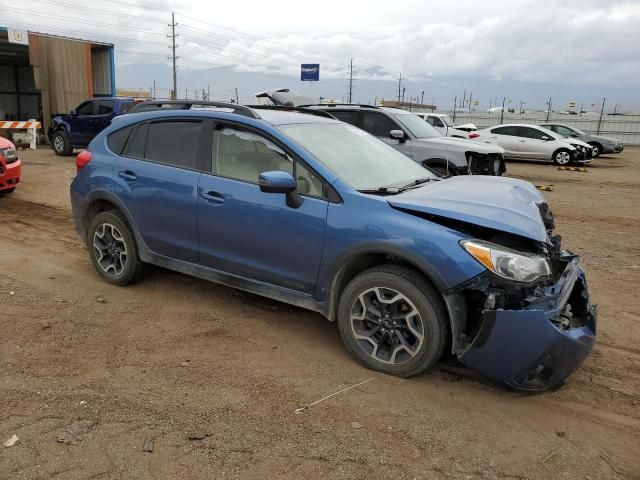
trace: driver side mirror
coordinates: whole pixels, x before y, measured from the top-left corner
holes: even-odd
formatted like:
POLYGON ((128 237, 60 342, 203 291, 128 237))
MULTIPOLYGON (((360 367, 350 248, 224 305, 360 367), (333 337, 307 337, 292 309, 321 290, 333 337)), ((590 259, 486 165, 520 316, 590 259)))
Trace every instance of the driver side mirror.
POLYGON ((405 139, 405 134, 403 130, 396 129, 398 130, 391 130, 389 133, 389 138, 398 140, 402 143, 404 143, 405 139))
POLYGON ((73 117, 77 116, 77 113, 75 109, 73 109, 70 111, 70 115, 73 117))
POLYGON ((573 132, 569 135, 572 137, 577 138, 578 136, 578 134, 574 132, 573 132))
POLYGON ((293 176, 288 172, 284 171, 268 171, 260 174, 258 183, 260 190, 265 193, 278 193, 286 195, 286 205, 292 208, 299 208, 304 201, 297 191, 297 183, 293 176))
POLYGON ((552 139, 549 136, 545 135, 539 138, 543 139, 541 140, 548 141, 552 139))

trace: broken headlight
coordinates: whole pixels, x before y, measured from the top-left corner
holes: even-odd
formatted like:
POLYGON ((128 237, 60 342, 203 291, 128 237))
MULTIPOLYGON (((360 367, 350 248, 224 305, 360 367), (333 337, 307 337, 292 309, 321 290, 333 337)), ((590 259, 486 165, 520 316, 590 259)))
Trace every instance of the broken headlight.
POLYGON ((475 241, 462 241, 461 246, 474 258, 489 270, 501 277, 518 282, 531 282, 541 277, 550 275, 551 271, 548 263, 546 259, 536 255, 524 253, 520 253, 499 245, 483 241, 473 240, 475 241))

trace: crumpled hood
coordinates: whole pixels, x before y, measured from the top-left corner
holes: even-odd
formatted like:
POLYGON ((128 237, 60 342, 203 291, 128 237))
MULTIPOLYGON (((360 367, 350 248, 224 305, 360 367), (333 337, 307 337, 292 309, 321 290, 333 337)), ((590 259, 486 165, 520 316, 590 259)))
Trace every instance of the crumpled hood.
POLYGON ((511 178, 487 176, 457 176, 445 180, 431 182, 420 188, 415 189, 387 198, 390 205, 397 208, 425 213, 462 221, 518 235, 538 241, 548 243, 548 235, 537 204, 546 203, 545 199, 531 183, 511 178))
POLYGON ((473 141, 468 139, 453 137, 444 137, 439 137, 424 139, 415 139, 414 142, 423 142, 432 144, 435 143, 443 146, 450 150, 461 151, 471 151, 483 154, 492 154, 497 153, 504 154, 505 150, 500 146, 492 144, 473 141))

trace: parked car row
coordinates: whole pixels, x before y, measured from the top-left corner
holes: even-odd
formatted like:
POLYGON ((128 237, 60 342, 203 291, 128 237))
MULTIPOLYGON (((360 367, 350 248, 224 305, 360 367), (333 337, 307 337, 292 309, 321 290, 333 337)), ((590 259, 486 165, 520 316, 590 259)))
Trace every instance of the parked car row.
POLYGON ((573 162, 580 163, 591 161, 594 147, 576 138, 567 138, 550 130, 536 125, 522 124, 509 124, 496 126, 470 133, 469 138, 478 141, 498 145, 505 150, 505 157, 510 160, 520 160, 524 159, 554 162, 559 165, 563 166, 573 162))
MULTIPOLYGON (((106 282, 124 286, 142 277, 146 262, 316 311, 336 323, 346 350, 365 367, 401 377, 411 377, 431 368, 448 351, 465 365, 516 390, 541 391, 561 385, 592 350, 596 329, 596 308, 590 303, 585 275, 577 257, 561 247, 551 211, 543 196, 529 182, 503 177, 461 176, 445 179, 427 170, 391 145, 385 131, 398 141, 419 145, 422 118, 392 110, 355 107, 343 110, 364 126, 370 113, 381 123, 379 139, 348 122, 339 121, 317 108, 261 109, 213 102, 198 108, 146 104, 151 111, 119 116, 76 157, 78 172, 70 188, 75 227, 87 246, 95 270, 106 282)), ((479 146, 484 143, 457 140, 479 146)))

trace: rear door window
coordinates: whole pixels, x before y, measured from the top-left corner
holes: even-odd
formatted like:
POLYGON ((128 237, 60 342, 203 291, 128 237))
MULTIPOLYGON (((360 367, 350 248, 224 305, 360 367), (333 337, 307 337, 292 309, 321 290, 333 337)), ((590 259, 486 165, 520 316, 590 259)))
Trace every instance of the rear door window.
POLYGON ((430 115, 427 119, 427 122, 433 126, 436 127, 444 127, 444 123, 442 122, 440 118, 431 116, 430 115))
POLYGON ((100 100, 98 103, 98 110, 97 114, 100 115, 107 115, 113 113, 115 106, 115 102, 112 100, 100 100))
POLYGON ((537 129, 529 127, 518 127, 518 132, 519 132, 518 136, 531 139, 537 139, 542 140, 542 137, 550 137, 550 135, 537 129))
POLYGON ((503 135, 514 136, 518 136, 518 131, 517 127, 513 126, 506 126, 504 127, 498 127, 491 130, 492 135, 493 134, 503 135))
POLYGON ((352 125, 358 126, 358 112, 354 111, 340 111, 326 110, 331 114, 339 120, 352 125))
POLYGON ((166 121, 164 122, 156 122, 150 124, 146 142, 145 159, 151 160, 156 162, 174 166, 192 169, 197 169, 197 155, 200 138, 202 121, 166 121))

